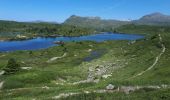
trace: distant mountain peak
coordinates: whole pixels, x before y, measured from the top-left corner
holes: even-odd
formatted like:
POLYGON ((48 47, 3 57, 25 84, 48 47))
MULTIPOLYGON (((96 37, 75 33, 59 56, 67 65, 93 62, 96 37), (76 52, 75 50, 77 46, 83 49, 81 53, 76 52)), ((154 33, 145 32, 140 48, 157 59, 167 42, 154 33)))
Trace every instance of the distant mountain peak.
POLYGON ((129 24, 129 23, 128 21, 112 20, 103 19, 99 17, 83 17, 75 15, 73 15, 69 17, 64 23, 64 24, 73 25, 74 25, 87 28, 103 29, 110 28, 114 28, 118 27, 122 25, 129 24))
POLYGON ((148 25, 169 25, 170 23, 170 16, 168 15, 163 14, 159 12, 154 12, 156 13, 152 13, 144 16, 138 20, 134 21, 134 23, 148 25))
POLYGON ((95 16, 97 17, 83 17, 75 15, 72 15, 68 18, 81 18, 92 19, 96 19, 100 20, 102 18, 95 16))
POLYGON ((165 15, 159 12, 156 12, 154 13, 149 14, 153 16, 160 15, 165 15))
POLYGON ((75 18, 80 16, 75 15, 71 15, 70 18, 75 18))
POLYGON ((154 12, 156 13, 149 14, 142 17, 141 19, 154 18, 166 18, 170 17, 170 16, 163 14, 159 12, 154 12))

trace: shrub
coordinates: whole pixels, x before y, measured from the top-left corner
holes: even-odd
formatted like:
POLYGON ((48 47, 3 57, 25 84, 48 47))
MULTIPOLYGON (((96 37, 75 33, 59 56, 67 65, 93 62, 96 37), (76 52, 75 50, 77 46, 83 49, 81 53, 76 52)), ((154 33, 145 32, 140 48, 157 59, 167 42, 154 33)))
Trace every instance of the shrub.
POLYGON ((20 64, 17 63, 15 59, 12 58, 8 60, 8 63, 4 69, 6 75, 7 74, 13 74, 18 71, 20 70, 20 64))

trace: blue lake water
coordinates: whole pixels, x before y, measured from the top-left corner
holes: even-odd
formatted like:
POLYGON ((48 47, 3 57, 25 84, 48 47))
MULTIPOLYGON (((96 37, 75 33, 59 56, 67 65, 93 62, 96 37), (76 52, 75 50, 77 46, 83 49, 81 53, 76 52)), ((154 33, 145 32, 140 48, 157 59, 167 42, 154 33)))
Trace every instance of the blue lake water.
POLYGON ((126 34, 110 33, 101 33, 103 34, 98 34, 85 36, 77 37, 60 37, 52 38, 50 37, 46 38, 40 37, 33 39, 21 41, 1 41, 0 44, 0 51, 3 52, 11 51, 22 50, 35 50, 42 49, 54 46, 55 46, 57 45, 53 43, 56 41, 62 41, 66 42, 75 41, 92 41, 101 42, 109 40, 136 40, 144 38, 144 36, 140 35, 130 34, 126 34))
POLYGON ((99 58, 103 55, 105 54, 106 50, 104 49, 101 49, 97 50, 91 51, 90 55, 82 59, 84 60, 82 61, 89 62, 95 59, 99 58))

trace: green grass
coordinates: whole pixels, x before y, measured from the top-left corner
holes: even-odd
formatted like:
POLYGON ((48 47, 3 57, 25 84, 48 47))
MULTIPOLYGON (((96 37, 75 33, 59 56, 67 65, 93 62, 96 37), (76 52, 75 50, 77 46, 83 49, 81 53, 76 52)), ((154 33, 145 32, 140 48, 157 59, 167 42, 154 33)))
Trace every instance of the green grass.
MULTIPOLYGON (((145 39, 138 40, 133 44, 129 44, 129 41, 108 41, 99 43, 87 41, 81 42, 72 42, 66 43, 64 47, 60 46, 56 47, 52 47, 47 49, 34 51, 30 55, 30 51, 19 51, 7 53, 0 53, 0 55, 6 55, 0 58, 0 67, 1 69, 6 65, 9 58, 14 58, 20 63, 22 67, 32 67, 32 69, 27 71, 23 70, 13 75, 4 76, 0 76, 1 80, 4 80, 5 82, 3 89, 0 95, 0 98, 7 100, 15 99, 19 100, 38 99, 50 99, 55 96, 61 93, 77 92, 81 92, 85 90, 89 90, 90 91, 100 89, 104 89, 109 83, 113 84, 117 86, 128 85, 132 86, 141 85, 155 85, 170 84, 170 69, 169 65, 170 55, 170 33, 166 26, 164 30, 160 30, 165 27, 143 26, 123 26, 123 28, 119 28, 119 32, 142 33, 147 33, 145 39), (115 65, 107 72, 108 74, 112 73, 112 76, 107 79, 103 79, 98 83, 87 83, 76 85, 66 84, 74 82, 87 79, 88 71, 88 67, 95 67, 98 65, 106 65, 109 63, 114 63, 115 65), (163 42, 166 47, 166 52, 162 56, 158 63, 154 68, 140 76, 133 79, 128 79, 131 77, 145 70, 152 65, 156 57, 161 51, 158 34, 159 32, 163 38, 163 42), (104 49, 105 51, 101 57, 88 62, 83 61, 84 58, 90 56, 90 52, 88 52, 89 48, 95 51, 104 49), (53 57, 61 56, 65 53, 64 48, 67 48, 67 56, 52 62, 48 64, 46 61, 53 57), (9 89, 26 88, 24 89, 9 91, 9 89), (47 86, 51 89, 42 89, 43 86, 47 86), (65 85, 58 85, 55 83, 62 83, 65 85), (62 80, 66 80, 65 84, 62 80)), ((71 100, 70 99, 92 100, 97 99, 95 100, 105 99, 110 100, 114 99, 123 100, 137 100, 152 100, 169 99, 169 89, 164 89, 162 90, 156 90, 148 91, 144 90, 136 91, 127 95, 123 93, 118 93, 96 94, 95 93, 89 94, 81 94, 76 96, 72 96, 65 99, 71 100)))
POLYGON ((152 90, 148 91, 144 90, 139 90, 129 94, 125 94, 120 92, 116 93, 100 93, 102 94, 98 93, 84 94, 77 95, 75 96, 71 96, 66 98, 60 99, 63 100, 169 100, 170 98, 170 96, 169 89, 165 90, 152 90))

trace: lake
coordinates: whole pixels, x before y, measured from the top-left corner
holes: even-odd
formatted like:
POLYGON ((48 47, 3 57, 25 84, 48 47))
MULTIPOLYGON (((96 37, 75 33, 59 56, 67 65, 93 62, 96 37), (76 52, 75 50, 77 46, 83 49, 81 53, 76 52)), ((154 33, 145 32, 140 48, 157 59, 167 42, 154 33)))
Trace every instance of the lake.
POLYGON ((109 40, 128 40, 133 41, 131 40, 136 40, 144 38, 144 36, 142 35, 130 34, 126 34, 110 33, 101 33, 103 34, 98 34, 85 36, 75 37, 58 37, 52 38, 50 37, 46 38, 42 37, 38 37, 34 39, 19 41, 1 41, 0 44, 0 51, 3 52, 13 51, 20 50, 35 50, 48 48, 54 46, 58 45, 53 43, 56 41, 62 41, 66 42, 75 41, 92 41, 101 42, 109 40))

